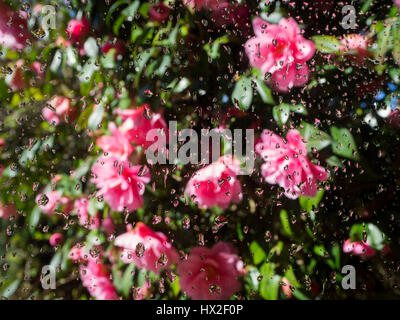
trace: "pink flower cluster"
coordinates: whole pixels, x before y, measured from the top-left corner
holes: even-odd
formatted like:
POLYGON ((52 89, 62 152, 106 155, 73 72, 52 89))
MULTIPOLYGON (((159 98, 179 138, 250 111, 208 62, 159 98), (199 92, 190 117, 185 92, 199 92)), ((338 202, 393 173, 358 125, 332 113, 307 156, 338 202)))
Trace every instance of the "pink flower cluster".
POLYGON ((131 163, 127 161, 121 161, 115 157, 111 156, 109 157, 101 157, 92 168, 93 179, 92 180, 96 185, 98 189, 97 196, 103 196, 105 201, 108 203, 113 211, 121 212, 126 209, 132 212, 143 205, 143 196, 145 189, 145 184, 150 183, 150 176, 147 167, 139 165, 131 165, 131 163))
POLYGON ((291 199, 295 199, 301 196, 307 196, 312 197, 316 195, 317 191, 318 181, 322 181, 326 180, 328 176, 324 168, 320 166, 312 164, 307 157, 307 150, 305 144, 305 140, 297 130, 292 129, 287 133, 286 141, 272 132, 265 129, 261 136, 261 141, 255 145, 256 151, 262 158, 265 162, 261 167, 261 172, 266 182, 270 184, 277 184, 284 189, 285 196, 291 199))
POLYGON ((56 96, 50 100, 47 105, 43 108, 42 113, 43 117, 51 124, 58 125, 66 120, 72 120, 75 114, 75 109, 72 107, 70 99, 62 96, 56 96))
POLYGON ((0 204, 0 219, 7 220, 8 220, 12 217, 16 217, 17 215, 16 209, 14 205, 10 204, 5 205, 1 203, 0 204))
POLYGON ((81 264, 79 270, 81 279, 83 284, 88 290, 91 296, 99 300, 117 300, 118 296, 114 286, 111 280, 111 275, 106 265, 103 264, 101 260, 101 251, 99 254, 89 253, 86 252, 86 247, 75 246, 70 252, 70 257, 74 262, 78 262, 81 264))
POLYGON ((24 12, 18 12, 11 10, 8 6, 4 1, 0 1, 0 45, 7 47, 13 50, 20 50, 24 49, 28 45, 27 41, 32 40, 32 36, 28 31, 26 15, 24 12))
POLYGON ((72 210, 72 204, 71 200, 67 197, 62 195, 57 191, 49 191, 51 192, 42 193, 38 194, 36 198, 36 202, 39 206, 41 211, 47 215, 52 216, 56 209, 62 210, 64 214, 68 215, 72 210))
POLYGON ((210 249, 202 247, 198 247, 192 248, 186 261, 181 261, 178 265, 177 271, 180 276, 180 285, 183 291, 192 298, 198 300, 225 300, 229 298, 240 289, 241 285, 238 279, 243 272, 243 263, 238 257, 236 249, 230 243, 219 242, 210 249))
POLYGON ((260 69, 267 80, 271 79, 273 86, 280 91, 285 92, 295 86, 302 86, 308 82, 309 78, 309 69, 306 62, 311 59, 315 51, 315 46, 313 42, 305 39, 301 34, 299 27, 295 20, 291 18, 287 19, 283 18, 279 21, 279 24, 271 24, 258 17, 253 20, 253 27, 255 36, 246 42, 245 47, 246 52, 252 66, 260 69))
POLYGON ((375 249, 372 248, 368 243, 363 241, 353 242, 349 239, 348 239, 344 242, 343 247, 343 252, 348 253, 352 253, 353 255, 360 256, 365 258, 369 258, 374 256, 376 253, 375 249))
POLYGON ((194 175, 187 184, 186 188, 186 192, 194 202, 196 202, 200 208, 208 208, 214 206, 218 206, 221 208, 227 208, 231 202, 238 203, 242 200, 242 190, 237 174, 240 168, 240 162, 237 160, 223 155, 217 162, 213 163, 198 171, 194 175))
POLYGON ((227 299, 240 289, 240 284, 238 277, 243 273, 243 264, 238 257, 236 249, 230 244, 221 242, 217 243, 211 250, 203 247, 196 247, 192 249, 187 259, 183 261, 178 261, 178 255, 176 251, 163 233, 155 232, 142 223, 139 222, 134 229, 130 229, 125 233, 116 238, 114 245, 122 249, 121 258, 125 263, 129 263, 134 262, 137 267, 159 273, 161 269, 169 269, 171 264, 178 263, 177 271, 180 276, 180 284, 183 291, 194 299, 227 299))
POLYGON ((152 114, 148 105, 144 105, 134 109, 122 110, 118 110, 117 113, 122 118, 123 122, 118 128, 114 123, 110 123, 109 128, 112 136, 103 136, 97 139, 97 144, 102 148, 105 153, 92 168, 92 172, 94 176, 93 181, 99 189, 98 195, 103 196, 106 201, 110 206, 112 210, 121 212, 125 209, 132 211, 140 208, 143 204, 143 200, 142 196, 145 189, 145 184, 150 183, 150 175, 146 166, 136 165, 132 165, 129 161, 135 147, 132 143, 145 149, 152 144, 146 140, 147 133, 153 129, 160 129, 167 135, 167 127, 165 121, 160 113, 156 114, 152 114))
POLYGON ((167 237, 161 232, 155 232, 149 228, 144 223, 139 222, 134 229, 130 229, 125 233, 119 236, 115 240, 114 245, 123 249, 121 256, 122 261, 129 263, 134 262, 137 267, 152 271, 158 274, 161 268, 167 269, 172 264, 176 263, 178 260, 178 255, 176 249, 167 241, 167 237))

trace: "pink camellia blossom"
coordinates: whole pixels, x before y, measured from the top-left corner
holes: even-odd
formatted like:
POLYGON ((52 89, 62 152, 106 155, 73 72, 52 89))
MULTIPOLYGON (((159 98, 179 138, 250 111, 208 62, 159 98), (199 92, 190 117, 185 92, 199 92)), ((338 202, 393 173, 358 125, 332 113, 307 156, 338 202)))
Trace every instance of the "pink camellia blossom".
POLYGON ((196 172, 186 185, 186 192, 195 203, 201 208, 209 208, 213 206, 218 206, 223 209, 227 208, 231 202, 238 203, 242 201, 242 190, 237 174, 240 168, 240 164, 236 159, 232 160, 225 156, 223 156, 217 161, 196 172))
POLYGON ((293 295, 292 287, 290 283, 287 278, 283 277, 281 283, 281 287, 284 294, 287 298, 291 298, 293 295))
POLYGON ((238 255, 234 246, 228 243, 219 242, 210 249, 203 247, 198 247, 192 248, 186 261, 182 261, 178 264, 177 271, 180 276, 180 284, 182 291, 195 300, 224 300, 228 299, 236 292, 240 290, 241 284, 238 278, 243 273, 243 264, 238 255))
POLYGON ((17 215, 16 209, 14 205, 13 204, 9 204, 5 205, 0 203, 0 219, 7 220, 8 220, 12 217, 16 217, 17 215))
POLYGON ((134 109, 118 110, 117 114, 121 116, 124 121, 122 125, 118 129, 127 136, 129 140, 138 145, 146 148, 153 144, 153 141, 147 141, 146 136, 149 131, 153 129, 158 129, 162 130, 167 135, 167 127, 166 123, 164 119, 160 113, 155 114, 151 114, 150 110, 148 105, 144 105, 134 109))
POLYGON ((127 134, 118 129, 115 124, 111 122, 108 127, 112 135, 110 136, 103 136, 98 138, 96 142, 99 147, 103 149, 103 151, 123 161, 126 161, 135 148, 131 144, 127 134))
POLYGON ((340 51, 347 54, 352 53, 356 54, 355 61, 360 64, 371 54, 368 50, 371 39, 368 36, 359 34, 350 34, 345 36, 340 40, 341 46, 340 51))
POLYGON ((61 244, 63 240, 63 238, 62 234, 58 233, 53 233, 55 234, 52 234, 49 240, 50 245, 52 246, 56 246, 61 244))
POLYGON ((234 5, 228 2, 224 2, 217 9, 212 12, 212 17, 215 22, 217 26, 226 26, 234 24, 239 29, 240 29, 243 35, 248 33, 250 30, 248 22, 249 22, 250 12, 246 5, 234 5))
POLYGON ((68 24, 66 31, 69 40, 73 43, 81 42, 90 32, 90 27, 91 29, 90 23, 87 19, 83 17, 81 20, 75 19, 71 20, 68 24))
POLYGON ((41 211, 46 214, 50 215, 50 216, 54 214, 55 210, 62 207, 64 208, 64 212, 65 214, 69 214, 72 208, 71 207, 71 202, 69 198, 61 195, 58 191, 52 191, 44 193, 38 194, 36 198, 36 202, 39 206, 41 211))
POLYGON ((50 123, 56 125, 60 124, 62 122, 67 118, 72 118, 74 115, 74 109, 71 105, 71 101, 67 98, 62 96, 55 96, 49 101, 47 106, 42 109, 42 114, 45 119, 50 123))
POLYGON ((13 50, 20 50, 24 49, 27 45, 27 41, 32 40, 32 37, 28 30, 26 17, 20 13, 10 9, 7 4, 0 0, 0 45, 7 47, 13 50))
POLYGON ((25 89, 26 85, 25 84, 24 74, 23 69, 22 70, 24 64, 23 60, 19 60, 14 64, 16 65, 12 66, 13 72, 5 77, 5 80, 8 86, 14 91, 19 91, 25 89))
POLYGON ((89 216, 88 211, 89 200, 85 198, 82 198, 74 201, 74 210, 78 217, 80 225, 81 225, 90 230, 92 230, 97 229, 100 225, 100 220, 98 214, 94 216, 89 216))
POLYGON ((91 296, 99 300, 117 300, 118 298, 117 293, 113 284, 110 278, 110 273, 106 265, 105 265, 98 259, 90 259, 87 264, 80 266, 80 274, 83 285, 87 288, 91 296))
POLYGON ((315 46, 313 42, 305 39, 301 34, 297 22, 292 18, 287 19, 282 18, 278 24, 271 24, 258 17, 253 20, 253 27, 255 36, 247 41, 245 45, 245 50, 252 66, 260 69, 266 79, 270 78, 274 87, 279 91, 286 92, 294 86, 302 86, 308 82, 309 78, 309 69, 306 62, 311 59, 315 51, 315 46))
POLYGON ((145 184, 150 183, 150 175, 147 167, 138 165, 132 165, 127 161, 121 161, 115 157, 109 156, 111 157, 101 157, 92 168, 92 172, 94 175, 93 181, 99 189, 97 196, 103 196, 105 201, 109 204, 112 210, 122 212, 125 208, 130 211, 135 210, 143 205, 143 196, 145 189, 145 184))
POLYGON ((154 5, 152 6, 149 11, 149 16, 151 20, 158 22, 160 22, 160 23, 166 20, 169 16, 170 12, 170 8, 163 4, 164 3, 160 3, 156 5, 154 5))
POLYGON ((105 54, 109 52, 111 49, 115 49, 115 54, 114 58, 117 58, 123 54, 125 50, 125 46, 123 42, 121 40, 117 39, 116 39, 112 41, 107 41, 101 48, 101 52, 105 54))
POLYGON ((115 226, 112 218, 111 215, 108 215, 107 218, 103 219, 101 224, 103 229, 106 233, 107 235, 111 235, 114 234, 115 230, 115 226))
POLYGON ((149 228, 144 223, 139 222, 134 229, 129 230, 115 239, 114 245, 123 248, 121 259, 126 263, 134 262, 137 267, 152 271, 159 274, 161 268, 167 269, 172 264, 178 262, 178 254, 176 250, 167 239, 167 238, 162 232, 155 232, 149 228))
POLYGON ((204 8, 204 9, 213 10, 217 9, 223 4, 227 2, 226 0, 184 0, 184 4, 189 7, 196 10, 200 10, 204 8))
POLYGON ((95 254, 87 251, 86 246, 75 245, 70 251, 69 256, 71 260, 81 264, 79 270, 81 279, 83 284, 88 290, 91 296, 99 300, 115 300, 118 298, 117 293, 111 280, 111 275, 107 266, 101 261, 102 255, 102 251, 95 254))
POLYGON ((400 110, 398 109, 394 109, 390 114, 387 119, 387 123, 393 128, 397 130, 400 130, 400 110))
POLYGON ((366 242, 363 241, 353 242, 349 239, 348 239, 344 242, 343 247, 343 252, 347 253, 351 253, 357 256, 361 256, 365 258, 369 258, 373 257, 376 253, 375 249, 372 248, 368 243, 368 241, 366 242))
POLYGON ((31 66, 31 70, 33 71, 36 76, 36 77, 39 82, 43 82, 45 79, 45 71, 41 63, 37 61, 34 61, 31 66))
POLYGON ((324 168, 320 166, 312 164, 307 157, 307 150, 305 144, 305 140, 297 130, 292 129, 288 133, 285 141, 280 137, 268 130, 264 130, 261 136, 262 141, 256 144, 255 148, 257 153, 262 157, 265 162, 261 167, 261 172, 267 183, 272 184, 277 184, 285 190, 286 198, 295 199, 301 195, 311 197, 315 196, 317 192, 317 181, 323 181, 327 179, 327 174, 324 168))

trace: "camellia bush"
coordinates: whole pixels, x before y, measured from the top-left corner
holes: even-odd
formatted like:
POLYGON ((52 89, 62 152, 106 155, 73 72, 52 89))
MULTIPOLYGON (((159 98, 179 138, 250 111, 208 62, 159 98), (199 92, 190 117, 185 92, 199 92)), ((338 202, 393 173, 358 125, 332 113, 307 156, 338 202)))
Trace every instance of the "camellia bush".
POLYGON ((0 296, 4 299, 63 299, 134 300, 151 299, 266 300, 289 299, 395 299, 400 297, 400 139, 400 1, 387 0, 336 1, 332 0, 249 0, 132 0, 0 1, 0 296), (214 139, 202 144, 203 130, 243 132, 242 139, 222 135, 216 148, 214 139), (149 161, 149 156, 160 158, 176 154, 175 161, 149 161), (242 157, 231 153, 232 146, 243 146, 242 157), (253 168, 243 175, 245 164, 254 162, 253 168))

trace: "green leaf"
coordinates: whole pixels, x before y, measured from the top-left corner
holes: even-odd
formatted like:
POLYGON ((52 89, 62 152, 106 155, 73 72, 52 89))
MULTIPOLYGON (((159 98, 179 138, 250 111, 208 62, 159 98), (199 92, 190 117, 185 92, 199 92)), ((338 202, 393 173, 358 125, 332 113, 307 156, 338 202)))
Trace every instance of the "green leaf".
POLYGON ((400 65, 400 23, 398 20, 393 26, 393 50, 392 52, 393 58, 398 65, 400 65))
POLYGON ((335 156, 332 156, 330 157, 325 161, 329 164, 327 165, 329 165, 333 167, 338 167, 343 168, 344 166, 344 165, 340 160, 339 158, 335 156))
POLYGON ((389 49, 392 31, 392 27, 393 23, 388 23, 384 29, 378 33, 377 38, 377 47, 375 51, 375 59, 379 61, 379 65, 381 68, 384 62, 386 53, 389 49))
POLYGON ((265 252, 259 244, 255 241, 253 241, 250 246, 250 250, 253 256, 253 261, 255 265, 256 265, 264 261, 266 257, 266 253, 265 252))
POLYGON ((184 77, 179 81, 173 90, 173 93, 180 93, 182 92, 190 86, 190 80, 184 77))
POLYGON ((123 276, 121 280, 121 290, 124 296, 128 296, 133 283, 133 276, 132 272, 133 272, 135 268, 135 264, 133 263, 131 263, 126 269, 123 276))
POLYGON ((274 274, 275 268, 275 264, 271 263, 265 263, 261 266, 260 270, 260 274, 261 274, 263 278, 260 283, 260 294, 264 299, 269 300, 277 300, 278 298, 280 283, 281 277, 277 275, 274 274))
POLYGON ((88 127, 92 130, 96 130, 98 125, 100 124, 103 118, 104 114, 104 106, 101 102, 94 111, 93 111, 88 120, 88 127))
POLYGON ((299 114, 308 115, 308 112, 305 107, 299 104, 300 105, 294 105, 296 106, 290 105, 290 111, 294 112, 299 114))
POLYGON ((288 235, 290 236, 293 234, 291 229, 288 215, 286 210, 282 209, 280 212, 280 219, 282 227, 282 231, 284 235, 288 235))
POLYGON ((315 208, 317 208, 323 196, 324 192, 323 188, 322 190, 318 191, 315 197, 306 197, 300 196, 299 198, 300 207, 308 212, 312 211, 315 208))
POLYGON ((323 245, 315 245, 314 248, 314 253, 319 256, 322 257, 326 258, 329 255, 327 251, 323 245))
POLYGON ((261 98, 264 103, 272 105, 275 104, 271 90, 263 81, 259 79, 255 79, 254 81, 256 85, 256 89, 258 92, 261 98))
POLYGON ((379 251, 383 249, 384 245, 384 235, 377 226, 371 223, 370 222, 367 226, 368 242, 371 247, 379 251))
POLYGON ((253 92, 252 83, 251 79, 246 77, 242 77, 236 84, 232 94, 232 100, 233 104, 243 110, 247 110, 250 106, 252 102, 253 96, 253 92))
POLYGON ((8 298, 13 295, 18 288, 21 282, 21 279, 17 279, 12 282, 6 287, 2 290, 2 292, 1 296, 7 298, 8 298))
POLYGON ((330 131, 333 139, 332 148, 333 152, 337 155, 343 157, 354 160, 358 160, 359 156, 357 153, 357 149, 354 138, 349 130, 345 128, 340 129, 336 127, 331 127, 330 131))
POLYGON ((29 229, 31 233, 34 233, 36 227, 39 222, 41 214, 41 211, 39 207, 37 206, 35 206, 32 211, 29 218, 29 229))
POLYGON ((304 122, 300 122, 302 123, 298 129, 302 136, 307 141, 306 145, 307 149, 308 152, 312 151, 314 148, 318 151, 323 149, 331 144, 331 137, 326 133, 320 130, 319 130, 312 125, 308 123, 304 122))
POLYGON ((323 35, 319 35, 317 36, 313 36, 312 39, 315 43, 316 49, 322 53, 333 54, 339 54, 340 52, 340 41, 336 38, 333 36, 323 35))
POLYGON ((290 114, 290 105, 288 104, 283 103, 279 105, 274 107, 273 108, 273 117, 279 126, 283 126, 288 121, 290 114))

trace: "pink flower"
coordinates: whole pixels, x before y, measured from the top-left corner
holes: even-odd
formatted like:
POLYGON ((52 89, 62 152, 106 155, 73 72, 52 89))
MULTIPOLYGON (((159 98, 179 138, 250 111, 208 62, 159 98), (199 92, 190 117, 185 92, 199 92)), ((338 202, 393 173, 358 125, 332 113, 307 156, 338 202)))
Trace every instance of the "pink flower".
POLYGON ((158 3, 160 4, 154 5, 152 6, 149 11, 149 16, 151 20, 158 22, 160 22, 160 23, 164 21, 169 17, 170 11, 169 7, 166 6, 162 3, 158 3))
POLYGON ((126 161, 135 148, 131 144, 127 134, 122 132, 116 127, 115 123, 109 123, 109 129, 112 135, 110 136, 103 136, 96 140, 97 145, 101 148, 107 153, 123 161, 126 161))
POLYGON ((255 36, 247 41, 245 45, 245 49, 252 66, 260 69, 267 78, 271 77, 272 84, 280 91, 286 92, 294 86, 302 86, 309 81, 309 70, 306 61, 310 60, 314 54, 315 50, 315 46, 313 42, 305 39, 300 33, 300 30, 295 20, 291 18, 288 19, 282 18, 278 24, 270 24, 259 17, 253 20, 253 27, 255 36))
POLYGON ((99 300, 115 300, 118 298, 117 293, 111 280, 111 275, 107 266, 101 262, 102 252, 96 254, 93 252, 88 253, 86 246, 75 245, 70 251, 69 256, 73 261, 81 264, 79 269, 81 278, 83 284, 88 290, 91 296, 99 300))
POLYGON ((78 217, 80 225, 81 225, 90 230, 92 230, 97 229, 100 225, 100 220, 98 214, 89 217, 88 210, 89 200, 85 198, 75 200, 74 205, 74 209, 78 217))
POLYGON ((0 203, 0 219, 7 220, 9 220, 11 216, 16 217, 17 215, 16 209, 14 205, 10 204, 5 205, 0 203))
POLYGON ((169 268, 170 265, 178 261, 178 255, 175 249, 167 239, 167 238, 162 232, 155 232, 142 223, 140 221, 133 230, 129 230, 115 239, 114 245, 123 248, 121 259, 126 263, 134 262, 137 267, 152 271, 158 274, 161 268, 169 268))
POLYGON ((118 57, 124 53, 125 49, 124 43, 120 40, 118 39, 116 39, 112 41, 107 41, 101 48, 102 53, 106 54, 107 53, 112 49, 115 49, 115 56, 113 57, 118 57))
POLYGON ((400 130, 400 110, 396 109, 397 110, 392 111, 388 117, 387 119, 387 123, 393 128, 397 130, 400 130))
POLYGON ((189 7, 196 10, 200 10, 204 8, 205 9, 214 10, 218 8, 223 4, 227 2, 226 0, 184 0, 184 4, 189 7))
POLYGON ((69 40, 74 43, 80 42, 90 33, 90 29, 91 27, 89 21, 85 18, 84 17, 80 20, 74 19, 69 22, 66 31, 69 40))
POLYGON ((44 72, 43 67, 40 62, 36 61, 34 63, 33 61, 31 68, 34 73, 35 75, 36 73, 36 77, 39 82, 43 82, 45 79, 45 70, 44 72))
POLYGON ((118 298, 117 293, 113 284, 111 280, 110 281, 111 276, 109 271, 107 267, 98 259, 91 259, 87 264, 80 266, 80 274, 83 285, 87 288, 91 296, 99 300, 115 300, 118 298))
POLYGON ((22 68, 24 63, 23 60, 18 60, 15 65, 12 73, 7 75, 5 79, 6 82, 9 87, 14 91, 19 91, 25 89, 25 81, 22 68))
POLYGON ((138 165, 132 167, 128 161, 120 161, 114 157, 101 157, 92 168, 92 172, 94 175, 93 181, 100 190, 98 191, 97 196, 102 195, 107 203, 109 204, 112 210, 122 212, 125 208, 130 211, 135 210, 143 205, 143 200, 142 196, 145 190, 145 184, 150 183, 150 176, 147 167, 138 165))
POLYGON ((71 105, 71 101, 67 98, 62 96, 55 96, 49 101, 47 106, 42 109, 42 114, 45 119, 50 123, 56 125, 60 124, 62 122, 67 118, 74 116, 74 110, 71 105))
POLYGON ((361 256, 365 258, 369 258, 375 256, 376 252, 367 242, 361 241, 357 242, 353 242, 349 239, 348 239, 344 242, 343 247, 343 252, 347 253, 351 253, 357 256, 361 256))
POLYGON ((102 227, 104 231, 105 231, 107 235, 111 235, 114 234, 115 230, 115 225, 114 225, 112 217, 109 215, 108 214, 107 218, 102 220, 102 227))
POLYGON ((0 45, 3 46, 8 47, 13 50, 21 50, 25 48, 27 44, 27 41, 32 39, 32 37, 28 30, 26 17, 25 17, 20 13, 12 10, 2 1, 0 1, 0 45))
POLYGON ((155 114, 151 114, 150 110, 148 105, 144 105, 140 107, 135 109, 118 110, 120 111, 116 112, 121 116, 124 121, 122 125, 118 129, 127 136, 129 140, 138 145, 147 148, 155 142, 146 140, 146 136, 149 131, 153 129, 161 129, 167 135, 167 126, 165 121, 160 113, 155 114))
POLYGON ((250 15, 249 8, 245 5, 234 5, 228 2, 224 2, 217 9, 213 11, 212 16, 213 19, 218 26, 225 26, 233 24, 247 33, 249 30, 248 26, 248 22, 250 15))
POLYGON ((70 200, 68 197, 64 197, 57 191, 51 191, 49 192, 40 194, 36 197, 36 201, 40 207, 41 211, 46 214, 50 216, 54 214, 54 212, 57 208, 58 207, 62 207, 64 208, 64 212, 65 214, 69 214, 71 210, 70 204, 70 200))
POLYGON ((281 284, 282 290, 285 296, 289 298, 291 298, 293 295, 292 287, 290 283, 286 277, 282 278, 281 284))
POLYGON ((200 208, 208 208, 214 206, 218 206, 224 209, 228 207, 231 202, 238 203, 242 201, 242 190, 237 174, 240 167, 240 163, 236 159, 232 161, 230 158, 223 156, 217 161, 196 172, 186 185, 186 193, 197 203, 200 208))
POLYGON ((261 167, 261 172, 267 183, 272 184, 277 184, 285 190, 285 196, 291 199, 297 199, 300 195, 311 197, 315 196, 317 192, 317 181, 323 181, 327 179, 327 174, 322 166, 314 165, 308 160, 306 147, 303 139, 297 130, 289 130, 285 141, 274 133, 268 130, 264 130, 261 137, 262 141, 255 146, 256 152, 262 157, 265 162, 261 167))
POLYGON ((53 233, 55 234, 52 234, 49 240, 50 245, 52 246, 56 246, 61 244, 63 240, 63 238, 62 234, 58 233, 53 233))
POLYGON ((219 242, 210 249, 203 247, 196 247, 191 250, 187 260, 182 261, 178 264, 177 271, 180 276, 180 286, 185 293, 193 299, 200 300, 224 300, 228 299, 236 292, 240 290, 241 284, 238 278, 241 274, 243 270, 243 264, 239 257, 235 248, 230 243, 219 242))
POLYGON ((367 36, 358 34, 348 34, 350 35, 345 35, 341 41, 340 40, 341 46, 340 50, 345 53, 353 53, 353 52, 358 56, 354 59, 358 64, 362 63, 366 57, 370 55, 369 51, 368 51, 370 40, 367 36))
POLYGON ((88 259, 88 255, 86 252, 86 248, 84 245, 78 244, 71 248, 71 249, 69 253, 69 257, 72 261, 76 263, 76 262, 83 263, 87 261, 88 259))
POLYGON ((400 0, 394 0, 395 3, 398 8, 400 8, 400 0))

